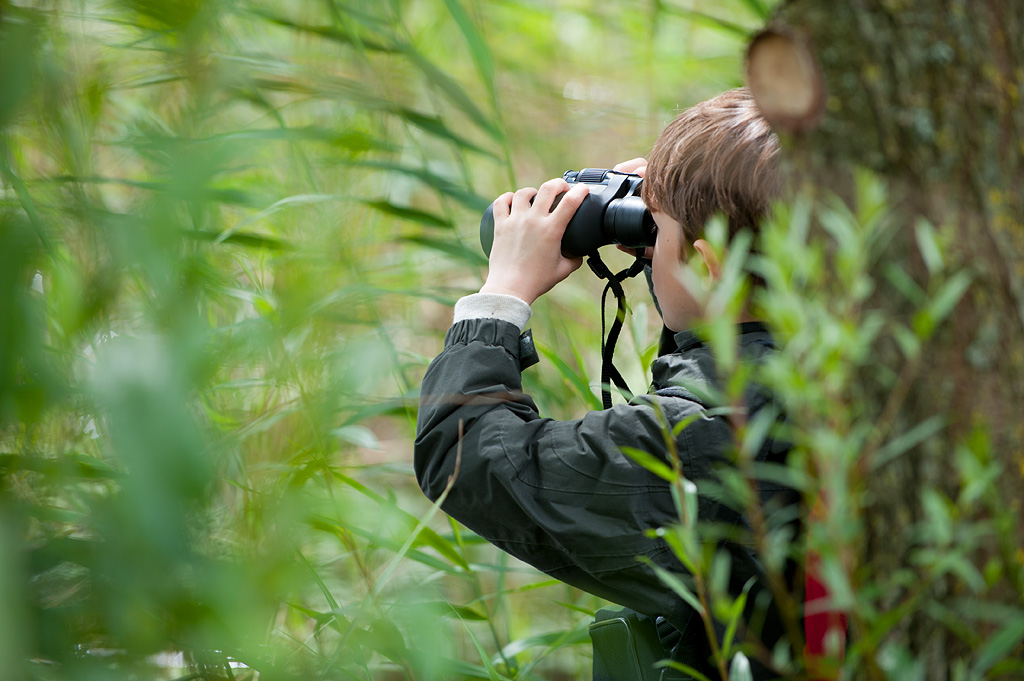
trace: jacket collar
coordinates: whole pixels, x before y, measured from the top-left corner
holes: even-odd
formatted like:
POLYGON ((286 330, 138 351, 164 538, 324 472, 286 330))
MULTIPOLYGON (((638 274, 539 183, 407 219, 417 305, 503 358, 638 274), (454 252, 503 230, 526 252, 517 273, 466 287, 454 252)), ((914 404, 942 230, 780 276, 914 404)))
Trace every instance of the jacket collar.
MULTIPOLYGON (((673 337, 678 348, 675 352, 658 357, 652 364, 652 391, 660 395, 672 395, 694 400, 709 408, 715 401, 714 394, 718 392, 719 384, 715 360, 711 350, 702 339, 705 329, 699 328, 678 333, 673 337)), ((773 339, 765 324, 759 322, 746 322, 738 325, 737 333, 742 361, 756 361, 777 348, 773 339)))

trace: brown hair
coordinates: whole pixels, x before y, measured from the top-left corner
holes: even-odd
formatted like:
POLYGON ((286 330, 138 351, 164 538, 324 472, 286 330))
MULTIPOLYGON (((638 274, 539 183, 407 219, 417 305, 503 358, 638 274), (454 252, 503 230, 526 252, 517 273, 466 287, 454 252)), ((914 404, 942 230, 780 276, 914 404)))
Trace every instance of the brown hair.
POLYGON ((728 219, 730 240, 740 230, 746 228, 756 232, 760 222, 769 213, 772 201, 781 194, 781 180, 777 160, 779 148, 778 139, 757 108, 747 87, 730 90, 690 108, 677 116, 661 133, 650 156, 642 191, 643 198, 649 208, 666 213, 681 224, 684 247, 700 237, 708 220, 720 210, 728 219))

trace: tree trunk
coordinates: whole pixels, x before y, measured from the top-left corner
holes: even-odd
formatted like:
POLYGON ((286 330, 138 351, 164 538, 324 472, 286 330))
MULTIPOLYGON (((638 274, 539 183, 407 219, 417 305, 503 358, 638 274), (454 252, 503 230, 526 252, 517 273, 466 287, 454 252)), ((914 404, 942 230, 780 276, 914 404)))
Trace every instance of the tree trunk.
POLYGON ((871 303, 896 319, 912 314, 912 306, 883 282, 886 263, 896 263, 926 290, 933 258, 915 229, 923 216, 949 241, 944 267, 969 271, 972 283, 954 311, 926 342, 919 363, 910 368, 892 338, 879 338, 874 349, 877 366, 863 371, 857 382, 890 439, 939 414, 946 426, 891 463, 863 477, 863 534, 852 569, 854 586, 885 585, 874 604, 883 609, 920 599, 873 643, 854 621, 850 644, 860 640, 865 657, 856 675, 868 678, 893 677, 880 650, 895 640, 923 664, 923 679, 947 679, 959 663, 984 670, 991 663, 980 651, 994 632, 1007 632, 998 647, 1009 658, 1020 655, 1022 597, 1021 500, 1024 487, 1024 100, 1024 3, 1016 0, 794 0, 781 6, 764 34, 752 43, 747 71, 754 94, 783 139, 785 154, 800 182, 851 197, 851 169, 865 167, 882 177, 899 212, 900 227, 876 276, 879 288, 871 303), (985 534, 969 554, 970 564, 937 577, 920 569, 921 526, 932 518, 924 501, 930 489, 943 493, 961 530, 985 534), (966 450, 991 452, 988 466, 1002 511, 971 492, 962 454, 966 450), (971 620, 963 603, 971 599, 992 613, 991 604, 1014 607, 1017 630, 998 617, 971 620), (909 583, 887 578, 908 568, 916 572, 909 583), (799 67, 805 49, 814 68, 799 67), (821 103, 806 93, 824 92, 821 103), (878 380, 882 372, 899 379, 878 380), (913 589, 926 583, 923 596, 913 589))

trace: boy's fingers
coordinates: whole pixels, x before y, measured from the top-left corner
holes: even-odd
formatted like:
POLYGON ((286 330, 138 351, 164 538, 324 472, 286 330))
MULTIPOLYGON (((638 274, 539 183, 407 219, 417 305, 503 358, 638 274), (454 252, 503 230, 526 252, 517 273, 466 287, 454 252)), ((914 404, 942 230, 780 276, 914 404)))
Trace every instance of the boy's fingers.
MULTIPOLYGON (((636 255, 637 249, 617 244, 616 248, 622 252, 632 256, 636 255)), ((653 247, 646 247, 643 251, 641 257, 649 260, 653 258, 653 247)))
POLYGON ((511 192, 506 192, 493 201, 493 215, 495 219, 502 218, 507 218, 510 214, 511 206, 514 194, 511 192))
POLYGON ((636 172, 643 175, 637 171, 642 168, 645 169, 648 164, 647 159, 639 157, 616 164, 613 169, 618 172, 629 173, 636 172))
POLYGON ((537 189, 530 187, 525 187, 516 191, 511 202, 511 211, 522 211, 528 209, 531 201, 537 195, 537 189))
POLYGON ((552 217, 563 222, 567 225, 569 221, 589 192, 589 188, 583 184, 577 184, 570 189, 562 198, 558 205, 552 213, 552 217))
POLYGON ((563 178, 555 178, 542 184, 534 200, 535 205, 543 208, 549 212, 555 198, 559 193, 566 192, 569 188, 568 184, 563 178))

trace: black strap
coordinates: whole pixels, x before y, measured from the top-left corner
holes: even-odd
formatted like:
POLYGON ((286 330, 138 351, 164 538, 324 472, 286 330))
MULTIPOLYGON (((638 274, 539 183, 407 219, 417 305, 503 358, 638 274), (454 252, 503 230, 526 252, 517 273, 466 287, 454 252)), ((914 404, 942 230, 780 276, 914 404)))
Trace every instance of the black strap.
POLYGON ((613 382, 628 402, 633 395, 620 373, 613 365, 613 353, 622 327, 626 312, 625 293, 620 282, 643 272, 645 263, 641 257, 642 251, 638 250, 636 259, 630 267, 613 274, 596 251, 590 255, 587 261, 590 268, 599 278, 607 280, 601 299, 601 345, 602 363, 601 380, 603 409, 608 409, 612 407, 610 386, 613 382), (616 316, 605 342, 605 306, 607 294, 610 289, 617 299, 616 316))

